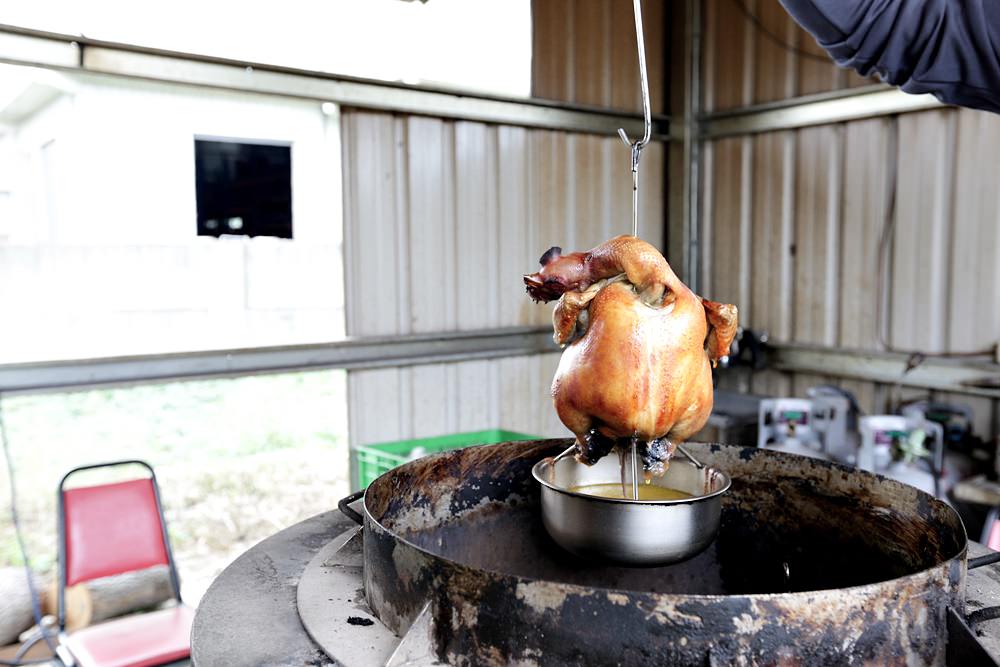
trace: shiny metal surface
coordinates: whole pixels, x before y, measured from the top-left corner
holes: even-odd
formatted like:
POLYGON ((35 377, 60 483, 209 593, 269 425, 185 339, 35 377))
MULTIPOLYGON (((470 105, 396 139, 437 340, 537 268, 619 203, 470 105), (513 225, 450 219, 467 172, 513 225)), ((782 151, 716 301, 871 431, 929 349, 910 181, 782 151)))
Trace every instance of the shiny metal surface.
MULTIPOLYGON (((711 544, 719 528, 722 495, 729 489, 731 481, 725 473, 710 467, 699 468, 687 460, 674 458, 665 476, 652 480, 651 484, 690 493, 692 498, 672 501, 619 500, 575 493, 567 489, 594 484, 621 483, 621 469, 615 456, 607 456, 592 466, 583 465, 571 458, 542 460, 533 467, 532 474, 541 485, 541 504, 543 524, 551 537, 566 550, 588 559, 642 566, 663 565, 681 561, 698 554, 711 544)), ((630 483, 630 472, 625 481, 630 483)))

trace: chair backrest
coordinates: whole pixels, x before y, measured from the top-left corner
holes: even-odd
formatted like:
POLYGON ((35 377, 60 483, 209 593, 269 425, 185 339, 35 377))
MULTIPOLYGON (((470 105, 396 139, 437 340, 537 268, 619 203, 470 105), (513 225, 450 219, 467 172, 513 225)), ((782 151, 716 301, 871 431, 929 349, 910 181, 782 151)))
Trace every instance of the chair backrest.
POLYGON ((64 587, 91 580, 143 569, 157 565, 168 565, 176 599, 180 600, 179 584, 167 533, 155 477, 151 467, 140 461, 124 461, 76 468, 65 475, 59 485, 59 626, 64 624, 64 587), (119 482, 65 489, 67 480, 80 471, 139 464, 149 470, 150 476, 119 482))

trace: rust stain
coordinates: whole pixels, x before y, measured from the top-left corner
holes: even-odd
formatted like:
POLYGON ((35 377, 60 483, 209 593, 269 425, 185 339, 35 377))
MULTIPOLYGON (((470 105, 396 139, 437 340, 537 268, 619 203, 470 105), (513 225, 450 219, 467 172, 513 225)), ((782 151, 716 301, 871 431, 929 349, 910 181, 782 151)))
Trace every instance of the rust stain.
POLYGON ((545 582, 518 582, 515 594, 517 598, 538 614, 542 614, 548 611, 558 611, 564 603, 569 592, 566 588, 545 582))

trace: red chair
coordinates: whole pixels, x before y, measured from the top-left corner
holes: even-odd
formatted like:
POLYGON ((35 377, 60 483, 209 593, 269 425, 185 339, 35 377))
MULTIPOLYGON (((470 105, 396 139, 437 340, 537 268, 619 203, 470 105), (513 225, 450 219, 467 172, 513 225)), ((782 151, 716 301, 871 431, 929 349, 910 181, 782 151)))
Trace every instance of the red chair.
POLYGON ((986 545, 990 549, 996 551, 1000 551, 1000 506, 993 507, 988 511, 980 541, 981 543, 986 545))
POLYGON ((190 654, 190 632, 194 611, 182 603, 177 572, 170 546, 154 471, 146 462, 133 460, 85 466, 71 470, 59 483, 59 554, 58 619, 62 641, 81 667, 145 667, 164 664, 188 658, 190 654), (65 634, 65 588, 78 583, 155 566, 167 564, 176 604, 153 612, 122 617, 65 634), (66 489, 67 480, 80 471, 136 464, 147 469, 150 476, 127 481, 66 489))

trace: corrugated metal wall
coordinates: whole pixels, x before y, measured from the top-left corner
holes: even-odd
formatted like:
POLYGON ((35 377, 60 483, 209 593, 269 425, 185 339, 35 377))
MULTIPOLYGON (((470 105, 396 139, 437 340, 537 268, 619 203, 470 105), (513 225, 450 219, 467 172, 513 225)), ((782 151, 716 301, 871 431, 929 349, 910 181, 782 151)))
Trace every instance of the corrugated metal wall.
MULTIPOLYGON (((550 324, 551 306, 535 305, 525 295, 521 275, 536 269, 538 257, 551 245, 583 250, 630 229, 630 180, 627 151, 617 138, 346 110, 343 119, 347 328, 350 336, 395 335, 550 324)), ((552 407, 549 388, 559 357, 558 353, 500 359, 349 372, 350 439, 357 444, 499 427, 545 436, 567 435, 552 407)), ((609 108, 639 108, 639 87, 631 9, 608 0, 546 0, 533 3, 533 95, 609 108)), ((664 146, 654 143, 643 153, 640 234, 655 244, 664 245, 665 186, 664 146)), ((647 48, 656 109, 662 109, 663 2, 650 2, 648 10, 647 48)))
POLYGON ((797 26, 777 0, 704 0, 702 14, 704 23, 702 45, 703 109, 708 112, 725 110, 873 83, 851 71, 838 69, 827 62, 825 53, 806 32, 797 26), (759 20, 765 30, 757 29, 741 9, 741 4, 759 20), (795 49, 790 51, 777 43, 778 39, 795 49))
MULTIPOLYGON (((641 110, 635 29, 631 2, 620 0, 535 0, 532 4, 533 36, 532 95, 536 97, 616 109, 641 110)), ((666 108, 665 72, 667 61, 665 54, 667 43, 664 33, 666 25, 665 0, 646 0, 643 4, 643 20, 652 113, 663 113, 666 108)))
MULTIPOLYGON (((744 324, 768 332, 773 340, 877 350, 878 246, 887 218, 889 165, 896 161, 897 202, 887 262, 888 298, 883 315, 891 348, 929 352, 971 351, 989 347, 1000 338, 1000 270, 995 256, 1000 226, 1000 196, 995 184, 1000 148, 1000 116, 966 110, 942 109, 898 116, 711 141, 705 144, 703 292, 739 304, 744 324)), ((728 109, 863 83, 860 78, 779 47, 753 27, 730 0, 707 0, 705 8, 705 105, 708 110, 728 109)), ((748 2, 767 28, 791 44, 817 52, 814 42, 795 27, 775 0, 748 2)), ((836 379, 768 372, 757 375, 749 388, 759 393, 802 394, 812 384, 836 379)), ((841 385, 858 393, 865 410, 884 411, 889 388, 868 383, 842 380, 841 385)), ((995 434, 995 407, 989 399, 943 396, 974 406, 979 434, 995 434)))
MULTIPOLYGON (((627 152, 616 138, 347 110, 343 115, 347 329, 350 336, 398 335, 549 324, 551 307, 533 304, 524 292, 521 274, 535 270, 538 258, 547 247, 589 248, 616 234, 627 232, 630 224, 630 177, 627 171, 627 152)), ((351 439, 357 444, 499 427, 547 436, 567 433, 555 416, 548 390, 559 354, 349 372, 351 439)), ((663 203, 662 146, 652 145, 644 165, 650 185, 644 189, 641 215, 646 238, 662 244, 663 203)))

